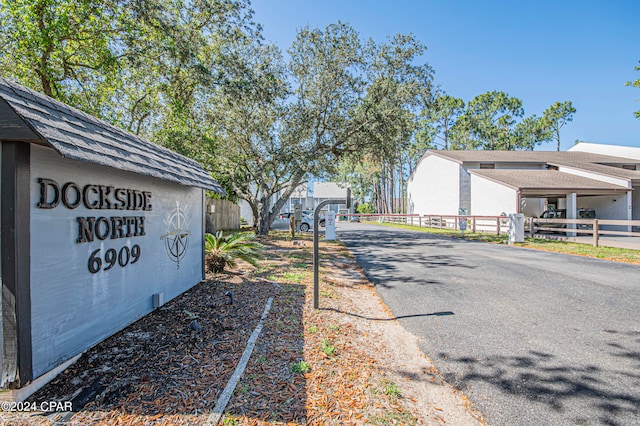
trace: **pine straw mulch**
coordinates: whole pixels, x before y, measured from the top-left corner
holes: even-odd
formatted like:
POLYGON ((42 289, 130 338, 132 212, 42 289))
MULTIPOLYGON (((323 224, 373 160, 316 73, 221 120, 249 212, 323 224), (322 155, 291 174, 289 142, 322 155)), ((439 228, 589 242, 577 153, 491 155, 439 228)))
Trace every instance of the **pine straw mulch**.
POLYGON ((213 407, 232 374, 263 311, 268 298, 274 296, 274 301, 247 367, 225 411, 224 425, 247 424, 416 424, 445 422, 437 413, 430 419, 420 418, 410 396, 404 397, 387 371, 391 361, 377 359, 385 356, 376 340, 356 327, 357 318, 344 316, 343 309, 358 311, 358 292, 374 292, 370 283, 351 271, 358 268, 342 245, 321 243, 321 298, 322 310, 313 310, 312 245, 308 236, 292 243, 282 233, 264 240, 265 257, 258 269, 243 267, 235 271, 213 276, 88 351, 54 380, 31 397, 29 401, 74 401, 74 413, 4 413, 2 424, 21 425, 84 424, 129 425, 190 425, 207 424, 213 407), (233 305, 227 293, 232 292, 233 305))

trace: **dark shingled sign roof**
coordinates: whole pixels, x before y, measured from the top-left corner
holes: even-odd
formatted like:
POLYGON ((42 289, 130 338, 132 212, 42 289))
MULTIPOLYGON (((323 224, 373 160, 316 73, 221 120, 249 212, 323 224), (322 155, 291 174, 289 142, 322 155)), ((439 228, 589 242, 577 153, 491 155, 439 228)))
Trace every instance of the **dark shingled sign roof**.
POLYGON ((5 79, 0 78, 0 140, 9 140, 30 142, 50 146, 65 158, 101 165, 190 186, 211 190, 223 194, 224 190, 203 168, 199 163, 107 123, 83 112, 5 79))

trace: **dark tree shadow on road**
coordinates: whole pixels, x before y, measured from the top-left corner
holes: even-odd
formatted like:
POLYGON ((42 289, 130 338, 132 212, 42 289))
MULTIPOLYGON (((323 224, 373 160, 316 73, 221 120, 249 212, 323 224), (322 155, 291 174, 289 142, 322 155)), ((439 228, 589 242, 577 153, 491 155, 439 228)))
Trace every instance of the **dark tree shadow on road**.
POLYGON ((348 312, 333 308, 320 308, 320 310, 332 311, 335 312, 372 321, 392 321, 401 319, 421 317, 426 317, 435 316, 437 317, 442 316, 446 316, 455 315, 455 313, 450 311, 435 312, 431 313, 418 314, 404 315, 392 317, 385 318, 381 318, 369 317, 354 313, 348 312))
MULTIPOLYGON (((463 373, 444 372, 443 376, 447 381, 460 389, 464 389, 473 382, 483 382, 497 388, 503 393, 524 398, 533 402, 545 404, 558 414, 565 414, 568 406, 585 407, 579 411, 585 415, 565 420, 573 424, 592 424, 596 418, 598 423, 610 425, 622 425, 631 424, 640 418, 640 386, 637 375, 619 370, 608 370, 598 366, 574 364, 559 365, 555 355, 530 350, 525 356, 503 356, 497 355, 480 359, 466 357, 450 358, 444 353, 439 354, 440 358, 463 367, 463 373), (624 382, 635 381, 635 386, 615 386, 625 376, 624 382)), ((625 348, 621 353, 629 353, 625 348)))
POLYGON ((462 255, 452 254, 438 254, 427 256, 423 253, 407 253, 406 251, 388 250, 384 253, 378 253, 374 256, 370 254, 366 248, 359 250, 368 245, 374 240, 376 247, 394 249, 412 244, 418 244, 422 247, 437 248, 443 252, 452 249, 453 245, 442 239, 429 234, 410 232, 402 232, 392 233, 381 231, 350 231, 344 242, 355 255, 358 262, 363 268, 368 279, 377 286, 389 288, 394 286, 386 280, 382 280, 377 277, 380 273, 394 276, 394 282, 409 282, 421 285, 440 285, 445 284, 437 280, 427 278, 426 273, 429 269, 444 268, 455 268, 474 269, 478 267, 462 255), (418 268, 426 274, 418 278, 408 270, 408 265, 413 269, 418 268))
POLYGON ((428 271, 432 269, 441 268, 451 268, 476 269, 478 266, 468 263, 462 256, 452 255, 440 255, 427 256, 420 254, 399 253, 378 254, 374 256, 366 254, 358 254, 356 251, 355 255, 358 262, 363 268, 368 279, 377 286, 387 288, 391 288, 395 286, 393 283, 411 283, 421 285, 444 285, 444 282, 429 277, 428 271), (413 273, 417 267, 421 272, 420 276, 413 273), (386 279, 387 276, 393 276, 393 282, 386 279))

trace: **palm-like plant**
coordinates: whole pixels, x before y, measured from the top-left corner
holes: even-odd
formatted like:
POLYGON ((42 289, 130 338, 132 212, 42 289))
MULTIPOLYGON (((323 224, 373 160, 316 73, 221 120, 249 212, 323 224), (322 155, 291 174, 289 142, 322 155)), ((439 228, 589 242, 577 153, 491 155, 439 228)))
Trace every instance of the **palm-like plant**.
POLYGON ((259 242, 253 241, 255 234, 251 232, 241 232, 223 236, 222 231, 218 231, 215 235, 208 233, 205 236, 205 246, 207 271, 216 273, 223 272, 227 265, 232 268, 236 266, 236 259, 244 260, 256 267, 260 254, 259 252, 263 247, 259 242))

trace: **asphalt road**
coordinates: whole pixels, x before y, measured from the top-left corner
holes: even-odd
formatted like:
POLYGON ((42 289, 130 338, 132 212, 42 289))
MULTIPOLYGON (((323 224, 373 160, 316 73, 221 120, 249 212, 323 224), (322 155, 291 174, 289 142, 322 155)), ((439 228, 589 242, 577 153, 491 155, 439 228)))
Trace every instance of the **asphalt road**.
POLYGON ((403 326, 419 338, 421 347, 448 381, 462 390, 491 425, 640 425, 640 267, 580 257, 433 236, 429 234, 371 225, 340 224, 338 237, 350 248, 388 306, 403 326))

